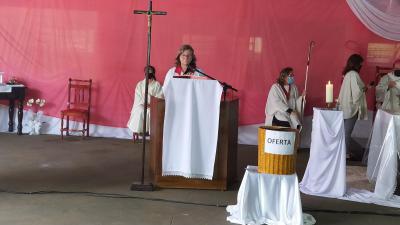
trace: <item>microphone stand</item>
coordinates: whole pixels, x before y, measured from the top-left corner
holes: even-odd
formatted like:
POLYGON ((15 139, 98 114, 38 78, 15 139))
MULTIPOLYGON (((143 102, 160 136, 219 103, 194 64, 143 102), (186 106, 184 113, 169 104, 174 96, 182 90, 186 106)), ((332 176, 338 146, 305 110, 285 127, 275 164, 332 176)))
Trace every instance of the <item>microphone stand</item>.
POLYGON ((229 91, 229 89, 233 91, 238 92, 238 90, 234 88, 229 84, 225 82, 217 80, 217 79, 201 71, 196 68, 191 68, 195 71, 203 75, 212 80, 216 80, 217 81, 222 85, 223 89, 223 98, 224 102, 226 99, 226 95, 228 89, 229 91))

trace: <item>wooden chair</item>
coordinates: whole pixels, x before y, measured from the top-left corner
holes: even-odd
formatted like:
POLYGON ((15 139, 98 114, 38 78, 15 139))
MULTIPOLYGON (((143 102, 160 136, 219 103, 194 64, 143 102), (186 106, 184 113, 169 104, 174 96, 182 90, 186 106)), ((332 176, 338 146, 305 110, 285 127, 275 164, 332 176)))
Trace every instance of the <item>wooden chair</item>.
POLYGON ((82 132, 82 136, 89 136, 90 113, 91 105, 91 97, 92 81, 91 79, 87 80, 71 79, 70 77, 68 85, 68 96, 67 109, 61 111, 61 139, 63 139, 63 133, 66 132, 67 137, 70 131, 75 131, 82 132), (70 129, 69 124, 69 120, 71 116, 74 120, 83 122, 83 129, 70 129), (64 127, 64 119, 66 116, 66 127, 64 127))

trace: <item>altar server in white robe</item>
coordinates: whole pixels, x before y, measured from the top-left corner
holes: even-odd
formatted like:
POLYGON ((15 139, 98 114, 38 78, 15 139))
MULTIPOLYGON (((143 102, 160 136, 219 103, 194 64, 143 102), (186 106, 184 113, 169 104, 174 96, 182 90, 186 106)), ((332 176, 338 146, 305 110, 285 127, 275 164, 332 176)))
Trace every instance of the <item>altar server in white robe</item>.
POLYGON ((362 66, 363 58, 358 54, 353 54, 348 58, 346 66, 342 73, 344 76, 338 99, 339 109, 343 111, 345 134, 345 139, 347 152, 350 156, 352 158, 356 160, 361 160, 362 156, 362 152, 358 152, 350 148, 355 145, 351 137, 351 135, 357 120, 367 120, 367 106, 365 93, 368 88, 364 84, 359 75, 362 66))
MULTIPOLYGON (((133 132, 134 137, 143 132, 144 108, 145 84, 145 78, 136 85, 134 101, 131 112, 130 118, 126 126, 133 132)), ((146 124, 146 133, 150 132, 149 131, 150 125, 150 111, 149 107, 150 101, 150 96, 161 98, 163 97, 162 92, 162 88, 160 84, 156 79, 155 72, 155 68, 152 66, 147 67, 149 79, 148 80, 148 106, 146 124)), ((145 69, 145 75, 146 73, 146 67, 145 69)))
POLYGON ((289 67, 282 69, 276 83, 273 84, 269 92, 266 105, 265 112, 266 116, 265 125, 289 127, 297 129, 301 128, 300 114, 301 110, 301 100, 305 97, 305 93, 299 96, 297 87, 294 83, 293 69, 289 67))
POLYGON ((381 109, 393 112, 400 112, 400 63, 396 66, 395 70, 389 73, 381 78, 379 83, 376 87, 376 97, 378 104, 380 101, 381 105, 381 109))
POLYGON ((185 44, 181 46, 175 59, 175 66, 170 69, 167 73, 164 81, 163 86, 167 86, 170 79, 174 77, 175 76, 179 77, 180 76, 194 79, 192 78, 198 79, 203 78, 207 78, 201 74, 202 73, 197 72, 196 57, 194 50, 191 45, 185 44))

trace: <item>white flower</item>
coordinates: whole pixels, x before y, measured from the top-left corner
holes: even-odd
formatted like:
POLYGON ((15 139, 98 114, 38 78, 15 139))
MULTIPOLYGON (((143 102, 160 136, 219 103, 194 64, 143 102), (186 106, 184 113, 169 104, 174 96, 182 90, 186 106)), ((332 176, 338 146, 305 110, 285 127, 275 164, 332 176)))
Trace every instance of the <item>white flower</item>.
POLYGON ((45 105, 46 101, 44 99, 40 99, 40 102, 36 104, 40 105, 39 106, 39 107, 43 107, 45 105))
POLYGON ((41 99, 38 98, 38 100, 37 98, 35 103, 38 105, 40 104, 41 99))
POLYGON ((31 107, 33 104, 34 103, 34 99, 29 99, 27 102, 27 106, 31 107))

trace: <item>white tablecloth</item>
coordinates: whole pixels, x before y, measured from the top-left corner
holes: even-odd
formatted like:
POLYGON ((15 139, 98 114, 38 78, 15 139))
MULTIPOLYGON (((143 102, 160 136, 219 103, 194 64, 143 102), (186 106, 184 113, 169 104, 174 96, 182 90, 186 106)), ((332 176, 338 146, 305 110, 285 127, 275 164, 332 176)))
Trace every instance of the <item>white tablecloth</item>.
MULTIPOLYGON (((303 215, 297 176, 296 174, 290 175, 277 175, 257 173, 257 166, 248 166, 242 181, 238 194, 236 205, 227 206, 227 211, 231 214, 227 218, 227 220, 233 223, 244 224, 252 224, 257 225, 261 224, 280 225, 299 225, 303 224, 303 215)), ((308 224, 314 224, 315 220, 312 216, 308 215, 308 224)))
POLYGON ((395 132, 395 127, 400 127, 400 117, 396 120, 394 116, 382 111, 379 111, 375 120, 374 128, 371 143, 368 166, 369 171, 377 171, 377 181, 374 192, 352 188, 351 187, 346 190, 346 173, 345 144, 343 115, 341 111, 336 111, 322 110, 314 108, 314 113, 310 154, 309 160, 304 177, 300 185, 300 189, 303 193, 327 197, 333 197, 346 200, 368 203, 400 208, 400 197, 393 195, 396 177, 397 163, 395 151, 397 144, 397 136, 400 132, 395 132))
POLYGON ((11 85, 2 83, 1 85, 0 83, 0 92, 10 93, 12 91, 12 87, 24 87, 24 85, 22 84, 15 84, 11 85))
POLYGON ((12 87, 10 85, 0 84, 0 92, 3 92, 8 93, 12 91, 12 87))
POLYGON ((219 120, 220 104, 222 89, 221 85, 215 80, 204 80, 182 79, 172 78, 163 89, 166 104, 164 126, 162 166, 162 175, 172 175, 183 176, 187 178, 193 178, 212 179, 217 145, 219 120))
POLYGON ((331 197, 342 197, 346 192, 346 152, 344 126, 343 111, 325 110, 314 108, 310 153, 310 157, 308 163, 304 176, 300 184, 300 189, 303 193, 331 197))
POLYGON ((398 166, 398 157, 400 153, 400 114, 393 114, 382 110, 378 110, 375 120, 373 130, 369 152, 368 159, 367 176, 370 181, 376 181, 374 193, 377 198, 388 200, 392 198, 396 187, 396 182, 398 166))

